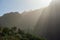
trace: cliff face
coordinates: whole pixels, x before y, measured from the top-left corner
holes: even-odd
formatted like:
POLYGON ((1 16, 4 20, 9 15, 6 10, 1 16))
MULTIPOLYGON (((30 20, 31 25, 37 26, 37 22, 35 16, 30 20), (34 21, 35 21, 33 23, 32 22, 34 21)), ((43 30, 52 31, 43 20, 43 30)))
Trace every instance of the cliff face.
POLYGON ((60 1, 58 0, 53 0, 47 9, 45 9, 41 15, 41 17, 40 17, 38 22, 36 26, 34 31, 36 32, 34 33, 42 36, 44 36, 49 40, 60 40, 60 4, 59 6, 60 1))

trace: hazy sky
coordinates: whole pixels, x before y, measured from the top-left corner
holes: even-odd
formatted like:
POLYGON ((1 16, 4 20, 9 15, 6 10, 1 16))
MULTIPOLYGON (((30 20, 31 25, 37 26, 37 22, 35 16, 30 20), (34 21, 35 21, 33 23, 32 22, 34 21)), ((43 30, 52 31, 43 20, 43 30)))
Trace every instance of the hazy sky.
POLYGON ((21 12, 25 10, 37 9, 48 5, 50 1, 51 0, 0 0, 0 15, 3 15, 4 13, 11 12, 11 11, 14 12, 16 11, 21 12))

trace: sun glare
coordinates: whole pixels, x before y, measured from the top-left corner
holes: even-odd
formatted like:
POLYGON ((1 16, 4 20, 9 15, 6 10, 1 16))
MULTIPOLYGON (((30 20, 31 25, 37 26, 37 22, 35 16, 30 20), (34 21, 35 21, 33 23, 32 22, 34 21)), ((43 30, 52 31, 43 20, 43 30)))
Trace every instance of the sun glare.
POLYGON ((37 8, 38 9, 39 8, 48 6, 50 4, 51 0, 28 0, 28 2, 31 6, 32 5, 33 8, 37 8))
POLYGON ((41 0, 44 4, 47 3, 48 4, 53 0, 41 0))
POLYGON ((51 0, 41 0, 41 1, 44 6, 48 6, 50 4, 51 0))
POLYGON ((46 2, 51 2, 51 0, 40 0, 46 2))
MULTIPOLYGON (((52 0, 40 0, 42 5, 44 6, 48 6, 52 0)), ((39 1, 39 3, 40 3, 40 2, 39 1)))

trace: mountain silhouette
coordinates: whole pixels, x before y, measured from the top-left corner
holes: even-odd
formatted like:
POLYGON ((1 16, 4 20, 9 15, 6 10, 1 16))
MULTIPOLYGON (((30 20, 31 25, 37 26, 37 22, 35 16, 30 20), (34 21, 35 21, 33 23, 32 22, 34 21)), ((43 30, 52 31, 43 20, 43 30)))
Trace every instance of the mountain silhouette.
POLYGON ((18 28, 22 28, 20 29, 26 31, 24 32, 32 33, 38 36, 44 37, 48 40, 60 40, 60 4, 59 6, 60 1, 58 0, 52 0, 52 1, 48 7, 43 8, 32 11, 28 11, 28 12, 25 11, 21 14, 17 12, 12 12, 5 14, 4 15, 0 17, 0 26, 6 27, 10 27, 17 26, 18 28))
POLYGON ((46 40, 60 40, 60 16, 59 18, 60 14, 60 7, 59 3, 60 1, 58 0, 53 0, 50 5, 49 5, 47 9, 44 10, 39 19, 39 21, 38 21, 36 26, 35 27, 34 32, 35 30, 35 34, 42 36, 46 38, 48 39, 46 40))

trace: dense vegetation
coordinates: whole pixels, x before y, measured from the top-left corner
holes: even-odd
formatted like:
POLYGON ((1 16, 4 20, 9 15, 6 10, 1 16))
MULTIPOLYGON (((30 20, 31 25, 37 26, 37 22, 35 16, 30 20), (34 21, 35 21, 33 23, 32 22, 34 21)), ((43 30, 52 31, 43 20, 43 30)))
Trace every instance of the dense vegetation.
POLYGON ((45 40, 43 38, 37 37, 33 35, 26 33, 25 34, 22 30, 18 29, 15 27, 10 28, 6 27, 0 27, 0 40, 45 40))

